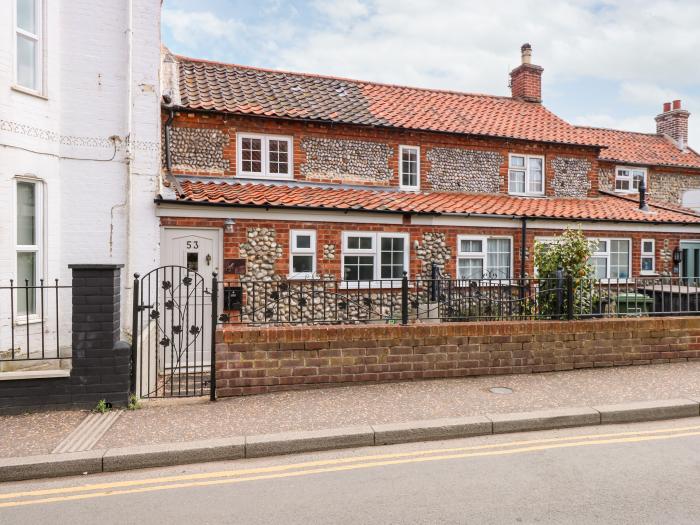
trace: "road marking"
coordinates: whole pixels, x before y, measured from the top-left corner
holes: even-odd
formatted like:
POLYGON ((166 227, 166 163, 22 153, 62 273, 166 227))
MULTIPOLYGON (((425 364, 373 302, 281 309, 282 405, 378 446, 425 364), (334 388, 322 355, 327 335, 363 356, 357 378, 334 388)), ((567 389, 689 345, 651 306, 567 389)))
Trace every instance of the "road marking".
POLYGON ((205 473, 189 474, 113 482, 90 484, 58 488, 0 494, 0 500, 13 498, 78 492, 94 490, 118 488, 140 485, 168 482, 185 481, 210 478, 238 476, 253 474, 292 470, 300 468, 322 466, 398 458, 449 453, 547 443, 553 443, 577 440, 594 439, 628 436, 649 435, 700 430, 700 425, 691 426, 623 432, 577 435, 573 436, 504 442, 470 446, 432 449, 384 454, 379 454, 303 462, 245 469, 217 471, 205 473))
MULTIPOLYGON (((328 467, 300 470, 289 472, 269 472, 273 467, 184 476, 173 476, 140 481, 167 483, 159 485, 133 488, 122 490, 109 490, 36 499, 0 502, 0 508, 4 508, 80 500, 119 495, 124 495, 187 488, 296 477, 324 473, 347 471, 395 465, 477 457, 511 455, 546 450, 598 445, 655 441, 694 436, 700 436, 699 426, 662 430, 607 434, 611 439, 588 439, 583 441, 551 443, 552 439, 534 440, 501 444, 501 447, 512 446, 517 443, 530 444, 529 446, 499 450, 482 450, 497 444, 456 449, 439 449, 419 452, 431 452, 438 455, 428 456, 411 453, 382 455, 304 463, 280 466, 279 468, 298 468, 327 463, 328 467), (351 464, 337 464, 352 459, 365 462, 351 464), (224 479, 202 479, 213 474, 224 479), (180 481, 188 479, 194 480, 182 483, 171 483, 175 480, 180 481), (466 451, 461 453, 445 454, 445 452, 466 451), (398 458, 403 455, 414 455, 415 457, 398 458), (668 435, 659 435, 665 431, 668 435), (630 437, 618 437, 632 434, 630 437), (200 480, 194 481, 196 475, 200 480)), ((138 479, 131 482, 122 482, 88 485, 80 487, 69 487, 65 489, 51 489, 2 495, 8 497, 21 497, 45 495, 52 493, 66 493, 76 490, 93 490, 123 487, 127 483, 139 483, 138 479)), ((552 438, 557 440, 589 438, 594 436, 574 436, 570 438, 552 438)))

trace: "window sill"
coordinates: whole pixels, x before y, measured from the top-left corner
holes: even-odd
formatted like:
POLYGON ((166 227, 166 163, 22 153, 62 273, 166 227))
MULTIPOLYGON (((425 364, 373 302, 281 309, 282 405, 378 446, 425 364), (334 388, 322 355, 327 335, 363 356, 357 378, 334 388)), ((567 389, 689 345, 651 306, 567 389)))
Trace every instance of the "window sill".
POLYGON ((17 316, 15 319, 15 326, 23 326, 35 324, 39 324, 47 319, 42 319, 42 317, 38 315, 32 315, 28 317, 24 316, 17 316))
POLYGON ((259 181, 293 181, 295 177, 291 176, 284 176, 274 175, 276 176, 268 175, 255 175, 243 174, 239 174, 235 177, 238 179, 246 181, 246 180, 258 182, 259 181))
POLYGON ((402 191, 411 192, 416 193, 420 191, 420 187, 401 186, 398 188, 402 191))
POLYGON ((380 290, 401 289, 402 285, 402 279, 390 280, 366 281, 344 281, 339 284, 338 289, 375 289, 380 290))
POLYGON ((57 370, 45 370, 23 371, 0 372, 0 381, 11 380, 26 380, 37 379, 60 378, 70 377, 71 371, 70 369, 61 369, 57 370))
POLYGON ((524 193, 508 192, 508 195, 512 196, 521 197, 540 198, 544 198, 547 196, 543 193, 536 193, 538 194, 530 193, 524 193))
POLYGON ((48 101, 48 97, 40 91, 34 90, 15 84, 11 85, 11 90, 18 92, 38 98, 44 100, 48 101))
POLYGON ((321 277, 313 274, 287 274, 287 280, 294 281, 322 281, 321 277))

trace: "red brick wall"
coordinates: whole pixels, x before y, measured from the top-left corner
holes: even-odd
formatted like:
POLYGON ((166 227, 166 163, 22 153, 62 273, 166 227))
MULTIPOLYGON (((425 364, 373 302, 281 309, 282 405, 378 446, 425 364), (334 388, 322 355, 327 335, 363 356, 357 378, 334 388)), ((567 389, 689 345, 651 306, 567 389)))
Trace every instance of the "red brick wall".
MULTIPOLYGON (((305 137, 374 141, 390 145, 395 150, 388 167, 394 172, 389 186, 399 187, 399 145, 419 146, 421 155, 420 186, 422 190, 430 190, 431 186, 427 177, 431 167, 427 155, 431 148, 439 147, 497 151, 504 157, 500 170, 501 192, 507 193, 508 184, 508 153, 519 153, 545 156, 546 196, 555 194, 551 185, 554 173, 551 162, 555 156, 584 158, 592 164, 589 173, 591 184, 589 196, 596 196, 598 187, 598 168, 596 150, 592 148, 536 143, 513 140, 480 138, 460 135, 332 124, 301 122, 288 120, 202 113, 189 113, 177 112, 172 127, 185 127, 218 129, 228 134, 229 142, 224 148, 224 158, 229 161, 229 169, 223 173, 191 172, 175 171, 176 174, 234 177, 237 173, 236 156, 236 132, 264 133, 294 136, 293 149, 294 179, 304 180, 299 168, 306 161, 305 153, 301 147, 301 140, 305 137)), ((385 183, 353 180, 352 184, 381 185, 385 183)), ((314 178, 311 180, 339 184, 342 180, 314 178)))
POLYGON ((352 326, 269 328, 264 329, 240 328, 221 330, 217 333, 217 394, 221 397, 352 383, 544 372, 582 368, 653 364, 700 359, 700 317, 688 318, 645 318, 586 321, 542 321, 462 323, 398 326, 352 326))
MULTIPOLYGON (((239 245, 246 242, 247 231, 252 228, 274 228, 277 233, 276 241, 283 247, 283 256, 276 261, 275 272, 286 276, 289 272, 289 231, 293 229, 311 229, 317 231, 317 244, 316 248, 317 272, 323 274, 332 274, 341 278, 342 231, 399 232, 406 232, 410 234, 409 278, 416 278, 421 269, 421 261, 416 258, 414 243, 422 241, 424 233, 444 233, 447 246, 452 250, 452 255, 443 272, 452 276, 456 276, 456 251, 458 235, 478 235, 509 236, 513 238, 512 248, 513 254, 513 277, 519 276, 521 232, 519 221, 513 221, 513 228, 493 228, 452 226, 396 225, 312 222, 304 221, 284 221, 237 219, 232 234, 224 233, 224 258, 240 258, 239 245), (336 248, 336 259, 328 261, 323 260, 323 244, 334 244, 336 248)), ((667 259, 683 238, 697 238, 697 234, 635 232, 591 230, 584 230, 587 237, 614 238, 630 238, 632 242, 632 276, 640 275, 641 239, 654 239, 656 252, 656 268, 658 272, 664 271, 664 261, 662 255, 664 240, 668 240, 667 259)), ((197 227, 216 227, 223 228, 223 219, 174 218, 165 217, 160 219, 163 226, 197 227)), ((527 237, 527 248, 530 255, 526 262, 526 271, 532 276, 535 237, 554 237, 561 231, 528 228, 527 237)))

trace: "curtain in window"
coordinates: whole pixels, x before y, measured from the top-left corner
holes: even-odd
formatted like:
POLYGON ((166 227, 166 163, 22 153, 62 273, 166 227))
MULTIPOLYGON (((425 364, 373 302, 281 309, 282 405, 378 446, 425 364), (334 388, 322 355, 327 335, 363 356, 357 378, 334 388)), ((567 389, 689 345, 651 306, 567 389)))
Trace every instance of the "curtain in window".
POLYGON ((503 279, 510 278, 510 264, 511 258, 510 239, 488 239, 487 244, 487 266, 489 273, 488 277, 492 278, 503 279))

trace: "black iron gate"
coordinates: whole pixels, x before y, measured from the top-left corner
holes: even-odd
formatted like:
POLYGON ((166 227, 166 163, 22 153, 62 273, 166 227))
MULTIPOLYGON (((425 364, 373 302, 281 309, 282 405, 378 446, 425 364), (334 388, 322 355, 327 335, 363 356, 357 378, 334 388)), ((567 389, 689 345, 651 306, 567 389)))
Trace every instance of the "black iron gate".
POLYGON ((181 266, 164 266, 155 269, 141 277, 135 273, 133 291, 132 353, 132 391, 142 398, 210 396, 213 401, 216 393, 214 340, 217 312, 217 293, 216 274, 209 283, 197 272, 181 266))

